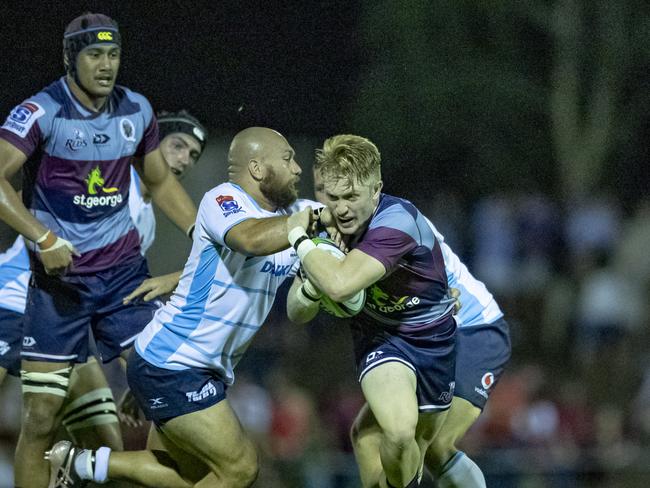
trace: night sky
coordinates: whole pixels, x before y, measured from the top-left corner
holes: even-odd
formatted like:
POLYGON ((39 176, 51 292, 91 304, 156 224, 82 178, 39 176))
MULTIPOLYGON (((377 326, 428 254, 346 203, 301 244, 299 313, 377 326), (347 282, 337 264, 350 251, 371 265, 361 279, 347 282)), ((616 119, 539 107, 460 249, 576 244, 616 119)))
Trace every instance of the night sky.
POLYGON ((300 134, 319 133, 330 134, 346 127, 346 105, 355 94, 355 85, 362 57, 356 32, 359 14, 353 2, 338 1, 318 2, 165 1, 147 2, 108 1, 100 2, 67 1, 47 2, 12 2, 2 2, 0 9, 3 25, 0 35, 4 76, 0 77, 0 110, 4 115, 23 99, 33 94, 63 74, 62 53, 62 34, 68 22, 85 11, 102 12, 112 17, 119 23, 123 41, 122 63, 118 82, 147 96, 156 110, 188 108, 210 127, 234 131, 250 125, 268 125, 286 133, 300 134))

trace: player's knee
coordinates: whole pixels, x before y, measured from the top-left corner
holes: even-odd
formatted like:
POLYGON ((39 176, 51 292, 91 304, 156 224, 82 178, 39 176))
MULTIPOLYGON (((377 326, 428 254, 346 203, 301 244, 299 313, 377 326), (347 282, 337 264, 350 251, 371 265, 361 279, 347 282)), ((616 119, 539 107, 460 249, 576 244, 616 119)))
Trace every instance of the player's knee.
POLYGON ((406 450, 409 445, 415 440, 415 426, 403 425, 398 425, 384 430, 384 434, 385 442, 389 443, 392 447, 394 449, 401 451, 406 450))
POLYGON ((68 389, 71 367, 65 367, 59 370, 48 372, 36 372, 21 370, 21 376, 23 395, 23 431, 25 436, 32 437, 48 436, 55 430, 57 415, 61 409, 68 389))
MULTIPOLYGON (((76 398, 65 406, 63 412, 62 423, 71 435, 75 434, 86 429, 96 429, 119 425, 119 420, 117 414, 117 410, 110 388, 98 388, 76 398)), ((116 427, 117 432, 119 435, 119 427, 116 427)))
POLYGON ((62 406, 64 398, 51 395, 27 395, 24 400, 23 405, 23 434, 28 437, 35 438, 48 436, 56 430, 57 426, 56 418, 58 413, 62 406))
POLYGON ((257 453, 253 446, 249 444, 240 457, 238 457, 237 461, 230 466, 228 476, 232 481, 235 486, 249 487, 256 481, 259 471, 259 463, 257 453))
POLYGON ((355 420, 350 428, 349 435, 352 445, 356 445, 358 442, 360 435, 360 429, 361 431, 360 423, 359 419, 355 419, 355 420))
POLYGON ((456 451, 453 443, 450 444, 443 442, 436 438, 432 444, 428 448, 426 453, 425 462, 426 465, 429 470, 434 473, 438 473, 447 462, 452 458, 456 451))

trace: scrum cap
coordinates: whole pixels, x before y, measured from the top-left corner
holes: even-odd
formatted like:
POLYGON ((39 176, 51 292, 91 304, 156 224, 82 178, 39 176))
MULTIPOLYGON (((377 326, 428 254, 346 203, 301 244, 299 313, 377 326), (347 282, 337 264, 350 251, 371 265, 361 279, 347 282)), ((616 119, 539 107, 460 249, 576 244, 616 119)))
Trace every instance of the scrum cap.
POLYGON ((178 112, 162 112, 158 114, 159 136, 161 141, 165 137, 170 134, 179 132, 187 134, 198 140, 201 146, 201 150, 203 150, 207 141, 207 132, 204 126, 193 116, 187 110, 182 110, 178 112))
POLYGON ((65 29, 63 43, 66 70, 69 74, 74 75, 76 68, 76 60, 79 53, 88 46, 96 44, 115 44, 121 47, 121 39, 117 23, 112 19, 104 14, 92 13, 88 12, 72 20, 65 29))

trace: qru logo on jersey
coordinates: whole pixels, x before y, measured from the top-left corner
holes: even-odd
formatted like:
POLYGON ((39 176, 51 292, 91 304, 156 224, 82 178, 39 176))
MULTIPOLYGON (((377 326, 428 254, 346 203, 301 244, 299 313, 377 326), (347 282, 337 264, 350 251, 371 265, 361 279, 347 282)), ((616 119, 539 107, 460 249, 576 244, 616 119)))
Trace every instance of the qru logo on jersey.
POLYGON ((105 180, 102 176, 99 165, 92 169, 84 180, 87 185, 87 195, 81 194, 74 196, 73 203, 89 209, 100 206, 105 206, 114 207, 123 201, 123 196, 119 191, 118 187, 107 187, 105 180))

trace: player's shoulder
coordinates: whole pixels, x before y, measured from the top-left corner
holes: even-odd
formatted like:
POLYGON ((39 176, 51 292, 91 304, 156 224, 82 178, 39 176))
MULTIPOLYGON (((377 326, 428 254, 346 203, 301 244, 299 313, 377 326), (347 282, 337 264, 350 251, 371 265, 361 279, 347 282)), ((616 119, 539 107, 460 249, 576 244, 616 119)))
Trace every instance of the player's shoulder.
POLYGON ((142 112, 147 118, 153 115, 153 111, 152 106, 148 99, 142 94, 122 85, 115 85, 112 95, 117 111, 124 115, 127 115, 138 112, 142 112))
POLYGON ((262 211, 253 198, 244 190, 236 184, 229 182, 224 182, 209 190, 204 196, 201 203, 202 207, 214 208, 215 207, 221 211, 225 217, 236 214, 243 213, 252 215, 262 211))
POLYGON ((13 108, 7 117, 2 127, 4 129, 19 136, 24 138, 36 123, 42 132, 46 132, 52 121, 61 111, 65 95, 64 90, 59 80, 33 95, 27 98, 13 108))
POLYGON ((116 84, 113 90, 113 94, 119 98, 123 98, 125 97, 132 101, 137 102, 145 103, 150 105, 150 103, 146 96, 123 85, 116 84))
POLYGON ((410 201, 397 197, 382 193, 380 199, 378 206, 371 220, 369 227, 371 228, 379 226, 386 227, 394 227, 398 229, 407 226, 415 226, 419 213, 416 207, 410 201))

